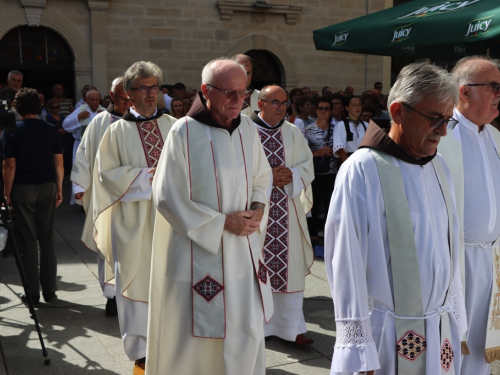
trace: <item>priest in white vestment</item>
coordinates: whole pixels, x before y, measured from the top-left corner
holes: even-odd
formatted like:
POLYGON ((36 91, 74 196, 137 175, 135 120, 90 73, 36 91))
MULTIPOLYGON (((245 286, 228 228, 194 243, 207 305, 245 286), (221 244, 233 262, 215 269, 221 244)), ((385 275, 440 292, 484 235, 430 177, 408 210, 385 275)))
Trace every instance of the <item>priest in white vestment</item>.
POLYGON ((441 137, 446 135, 446 124, 456 122, 451 118, 458 96, 456 84, 445 70, 426 63, 408 65, 401 72, 389 95, 389 102, 392 124, 388 133, 371 121, 360 149, 343 164, 338 174, 325 229, 325 262, 333 298, 337 334, 332 362, 331 374, 344 374, 363 373, 383 375, 422 374, 431 375, 460 373, 461 349, 460 339, 466 330, 466 319, 458 261, 458 242, 459 226, 451 175, 444 161, 436 151, 441 137))
POLYGON ((179 119, 174 125, 167 139, 153 184, 153 196, 158 212, 156 220, 153 248, 146 371, 148 375, 179 374, 227 375, 265 375, 264 319, 268 322, 273 312, 271 287, 258 235, 265 225, 271 169, 262 148, 255 124, 240 112, 244 98, 248 95, 244 68, 233 60, 218 59, 208 63, 203 70, 201 90, 186 117, 179 119))
POLYGON ((258 99, 260 91, 253 88, 251 83, 253 74, 253 65, 251 57, 247 55, 242 54, 238 54, 233 57, 239 64, 243 65, 246 71, 247 77, 246 85, 248 90, 250 90, 250 95, 245 99, 242 107, 241 114, 250 117, 254 112, 259 110, 258 103, 258 99))
POLYGON ((500 358, 500 278, 495 269, 500 266, 500 251, 496 243, 500 236, 500 133, 490 123, 498 114, 498 104, 500 100, 500 74, 498 63, 486 57, 472 56, 460 60, 453 69, 452 76, 459 86, 460 96, 459 102, 452 116, 459 121, 439 147, 439 151, 450 167, 457 192, 457 204, 461 226, 461 264, 463 271, 468 329, 466 340, 470 354, 463 357, 462 374, 489 375, 491 371, 491 362, 500 358))
POLYGON ((133 102, 133 106, 128 109, 122 118, 109 126, 102 138, 95 160, 92 185, 94 226, 94 238, 98 251, 103 254, 109 266, 113 267, 114 272, 119 323, 125 351, 129 358, 135 362, 134 374, 144 373, 147 338, 147 318, 153 230, 156 212, 152 203, 152 189, 151 184, 164 143, 175 119, 157 110, 157 99, 162 78, 161 68, 150 62, 139 61, 133 64, 124 74, 124 84, 128 96, 133 102))
POLYGON ((303 334, 307 331, 303 311, 303 292, 305 288, 305 278, 310 272, 314 257, 306 221, 306 214, 312 207, 311 181, 315 178, 311 151, 301 131, 294 125, 284 120, 289 103, 285 90, 276 85, 265 86, 260 92, 258 105, 261 111, 252 113, 251 118, 257 126, 262 145, 273 172, 273 178, 269 206, 269 218, 266 230, 259 235, 273 292, 274 312, 273 318, 265 326, 265 336, 276 336, 299 345, 308 345, 314 341, 303 334))
MULTIPOLYGON (((92 180, 95 158, 102 138, 109 125, 120 119, 130 106, 130 102, 124 89, 123 82, 123 77, 118 77, 113 80, 110 92, 112 102, 107 109, 96 116, 90 123, 83 136, 74 160, 71 175, 73 195, 77 203, 83 206, 86 214, 81 240, 91 251, 98 252, 94 240, 93 206, 92 197, 92 180)), ((104 296, 108 299, 105 310, 107 315, 117 315, 115 295, 115 287, 114 283, 106 283, 106 280, 111 280, 112 269, 108 266, 107 268, 102 254, 98 253, 97 256, 98 272, 99 280, 104 296)))

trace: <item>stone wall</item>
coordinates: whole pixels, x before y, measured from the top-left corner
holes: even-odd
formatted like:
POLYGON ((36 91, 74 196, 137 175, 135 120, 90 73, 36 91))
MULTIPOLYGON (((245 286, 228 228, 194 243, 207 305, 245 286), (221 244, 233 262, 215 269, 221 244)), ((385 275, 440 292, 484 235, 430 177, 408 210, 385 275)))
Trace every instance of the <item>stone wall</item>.
MULTIPOLYGON (((365 90, 365 81, 370 89, 374 82, 383 80, 382 58, 348 53, 316 51, 312 36, 313 30, 364 15, 367 8, 369 13, 384 9, 385 0, 267 0, 271 4, 303 7, 295 20, 282 14, 267 14, 243 12, 234 12, 228 21, 223 21, 216 1, 202 0, 139 0, 0 0, 4 15, 0 17, 0 38, 8 31, 2 28, 2 20, 8 10, 20 14, 28 2, 38 2, 43 9, 42 23, 47 14, 61 16, 71 23, 71 35, 76 34, 88 45, 80 47, 80 65, 90 64, 90 69, 107 67, 105 74, 92 73, 77 81, 77 90, 85 83, 97 77, 108 82, 92 82, 101 90, 107 91, 113 78, 121 74, 129 65, 138 60, 151 60, 163 69, 165 83, 184 82, 187 86, 199 88, 202 66, 211 59, 228 54, 243 53, 252 48, 268 50, 278 57, 284 69, 287 89, 306 85, 316 89, 330 85, 334 91, 341 90, 347 85, 353 85, 357 94, 365 90), (91 17, 104 14, 89 9, 97 9, 105 12, 106 27, 99 27, 99 33, 93 32, 92 27, 101 26, 96 22, 92 23, 91 17), (106 53, 94 46, 107 44, 106 53), (92 34, 96 40, 92 47, 92 34), (99 56, 104 56, 105 61, 100 61, 99 56)), ((244 0, 237 3, 250 3, 254 0, 244 0)))

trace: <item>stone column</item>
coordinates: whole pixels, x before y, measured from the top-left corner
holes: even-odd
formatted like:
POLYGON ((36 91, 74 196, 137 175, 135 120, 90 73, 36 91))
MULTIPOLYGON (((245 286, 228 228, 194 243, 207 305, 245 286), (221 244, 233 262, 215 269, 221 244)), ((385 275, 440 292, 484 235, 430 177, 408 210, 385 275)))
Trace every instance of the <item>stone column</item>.
POLYGON ((106 96, 109 91, 107 71, 107 40, 106 17, 106 12, 109 5, 107 0, 95 1, 91 1, 89 0, 88 3, 90 11, 91 27, 92 59, 92 84, 97 87, 102 96, 106 96))

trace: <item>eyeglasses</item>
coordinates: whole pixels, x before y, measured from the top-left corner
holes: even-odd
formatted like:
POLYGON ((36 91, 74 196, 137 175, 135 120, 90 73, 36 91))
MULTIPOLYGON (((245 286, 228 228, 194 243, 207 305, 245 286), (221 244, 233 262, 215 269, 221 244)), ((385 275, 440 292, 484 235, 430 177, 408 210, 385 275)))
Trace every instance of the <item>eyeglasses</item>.
POLYGON ((325 107, 319 106, 318 105, 317 110, 321 112, 322 111, 331 111, 331 108, 329 107, 325 107))
POLYGON ((119 97, 115 96, 115 97, 119 102, 124 103, 128 102, 132 102, 132 100, 128 98, 119 97))
POLYGON ((452 130, 456 125, 457 125, 458 121, 450 117, 449 119, 439 118, 433 118, 425 115, 412 107, 405 103, 401 104, 414 111, 429 120, 431 129, 434 130, 438 128, 443 125, 448 126, 448 124, 452 130))
POLYGON ((231 99, 236 95, 237 95, 241 98, 246 98, 250 95, 251 91, 252 90, 245 89, 247 90, 225 90, 214 86, 210 84, 207 84, 207 86, 211 87, 220 91, 224 93, 226 98, 227 99, 231 99))
POLYGON ((139 90, 139 91, 142 95, 146 95, 150 93, 153 94, 158 94, 160 90, 160 87, 156 85, 148 87, 149 86, 143 86, 136 88, 132 88, 132 90, 139 90))
POLYGON ((490 86, 495 94, 499 92, 500 92, 500 83, 494 82, 490 82, 492 83, 482 84, 466 84, 463 86, 490 86))
POLYGON ((290 106, 290 102, 289 101, 285 101, 281 102, 278 100, 269 101, 264 99, 260 99, 261 101, 266 102, 270 102, 273 107, 276 108, 281 108, 279 107, 284 106, 287 108, 290 106))
POLYGON ((54 109, 60 109, 60 106, 52 106, 49 108, 54 109))

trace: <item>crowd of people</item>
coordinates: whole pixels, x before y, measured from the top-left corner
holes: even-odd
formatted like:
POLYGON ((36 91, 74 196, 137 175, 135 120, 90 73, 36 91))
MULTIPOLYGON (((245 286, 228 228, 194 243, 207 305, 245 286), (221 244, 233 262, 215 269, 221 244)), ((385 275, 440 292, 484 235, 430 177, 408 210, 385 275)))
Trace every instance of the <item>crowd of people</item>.
POLYGON ((305 279, 322 248, 334 304, 337 335, 330 374, 490 374, 490 362, 500 358, 500 224, 500 131, 489 124, 499 120, 500 63, 482 55, 460 59, 451 73, 430 63, 413 63, 402 69, 388 96, 381 95, 382 83, 376 82, 373 89, 356 96, 352 85, 335 94, 328 85, 319 92, 304 86, 287 91, 275 83, 258 90, 252 87, 252 59, 245 55, 210 60, 202 70, 200 90, 187 89, 182 83, 164 86, 162 70, 152 62, 138 61, 113 80, 109 94, 102 97, 95 87, 85 86, 76 105, 66 98, 61 84, 53 85, 54 97, 47 101, 35 89, 23 88, 22 73, 11 71, 0 99, 11 101, 18 120, 15 130, 3 132, 5 196, 16 212, 31 300, 39 304, 40 291, 48 304, 57 297, 54 222, 55 208, 62 203, 63 153, 69 154, 72 188, 70 203, 81 204, 86 214, 81 240, 97 255, 98 272, 108 315, 117 314, 125 353, 134 363, 134 374, 265 374, 265 337, 275 336, 300 346, 310 345, 303 310, 305 279), (43 260, 38 267, 38 246, 43 260))

